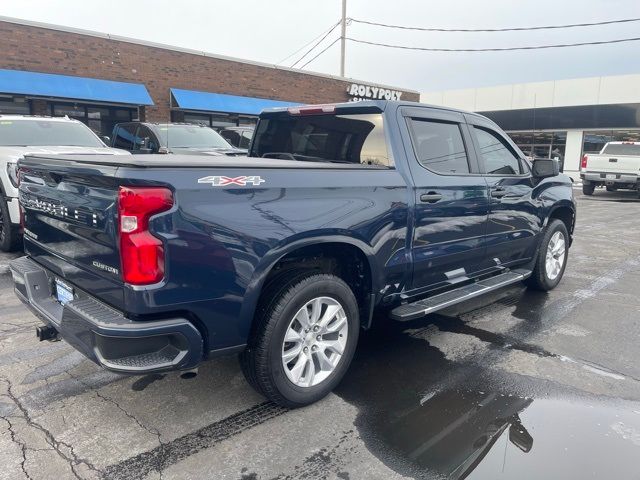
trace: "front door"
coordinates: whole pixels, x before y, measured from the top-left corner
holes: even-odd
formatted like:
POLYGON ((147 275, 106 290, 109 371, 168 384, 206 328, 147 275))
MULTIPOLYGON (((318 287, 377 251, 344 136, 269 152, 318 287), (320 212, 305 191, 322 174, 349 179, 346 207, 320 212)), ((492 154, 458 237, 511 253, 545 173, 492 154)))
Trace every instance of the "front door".
POLYGON ((506 267, 525 262, 535 254, 536 238, 542 227, 542 222, 538 215, 539 208, 538 201, 532 198, 534 184, 528 163, 514 144, 490 122, 480 117, 466 115, 480 167, 489 188, 489 218, 486 235, 486 266, 506 267))
POLYGON ((484 178, 480 175, 470 136, 462 114, 455 112, 416 107, 403 109, 402 113, 410 141, 404 143, 413 147, 407 154, 414 183, 415 208, 412 240, 413 272, 412 290, 416 293, 458 283, 466 280, 480 269, 484 252, 484 237, 488 213, 488 189, 484 178))

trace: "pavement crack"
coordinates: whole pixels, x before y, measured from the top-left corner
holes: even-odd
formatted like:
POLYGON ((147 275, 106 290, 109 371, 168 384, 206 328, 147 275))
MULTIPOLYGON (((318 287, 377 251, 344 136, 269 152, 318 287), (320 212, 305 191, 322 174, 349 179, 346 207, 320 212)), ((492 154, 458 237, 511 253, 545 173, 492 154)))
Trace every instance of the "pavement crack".
MULTIPOLYGON (((80 378, 75 376, 68 372, 66 373, 77 381, 93 391, 97 397, 104 401, 112 404, 128 418, 132 420, 143 430, 156 437, 161 451, 164 449, 164 443, 162 440, 160 431, 154 428, 148 427, 141 422, 137 417, 128 411, 112 398, 105 395, 98 390, 87 384, 80 378)), ((159 466, 158 471, 160 480, 162 480, 162 470, 159 466)))
POLYGON ((80 464, 84 464, 88 469, 102 475, 102 472, 86 459, 79 457, 75 452, 73 446, 61 440, 56 439, 54 435, 46 428, 32 419, 30 414, 16 395, 14 394, 12 382, 7 377, 1 377, 0 379, 6 383, 7 387, 7 395, 21 413, 23 418, 29 427, 39 431, 44 435, 46 443, 51 446, 56 453, 67 462, 75 478, 83 480, 75 468, 80 464), (62 446, 66 447, 70 453, 70 456, 60 448, 62 446))
POLYGON ((28 449, 27 445, 23 442, 19 440, 12 424, 9 418, 1 417, 0 418, 7 422, 10 435, 11 441, 20 447, 21 451, 22 459, 20 465, 22 471, 27 479, 31 480, 32 478, 29 474, 26 469, 26 462, 27 458, 26 453, 28 449))

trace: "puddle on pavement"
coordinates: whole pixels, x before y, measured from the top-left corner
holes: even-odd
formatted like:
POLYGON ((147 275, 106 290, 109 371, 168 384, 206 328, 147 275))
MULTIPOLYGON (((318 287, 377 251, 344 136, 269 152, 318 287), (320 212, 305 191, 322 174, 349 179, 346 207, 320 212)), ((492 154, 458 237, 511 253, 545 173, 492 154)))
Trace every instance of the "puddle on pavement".
POLYGON ((640 411, 591 403, 580 403, 545 399, 539 400, 486 392, 448 391, 430 395, 402 410, 385 415, 378 415, 369 426, 377 440, 373 449, 383 450, 388 463, 404 464, 403 472, 420 477, 488 479, 593 478, 631 478, 639 473, 637 459, 640 452, 640 411))
MULTIPOLYGON (((463 364, 448 361, 438 349, 405 333, 418 324, 388 324, 362 336, 352 367, 336 393, 359 409, 356 427, 367 448, 391 469, 410 478, 482 479, 601 478, 640 478, 640 403, 603 400, 569 393, 558 383, 546 388, 543 380, 509 377, 483 365, 486 359, 476 358, 463 364)), ((437 324, 441 328, 446 319, 435 317, 421 325, 437 324)), ((543 303, 547 299, 534 297, 532 304, 543 303)), ((497 342, 497 348, 518 348, 497 342)), ((537 321, 527 328, 535 331, 537 321)), ((453 323, 452 331, 462 327, 453 323)))

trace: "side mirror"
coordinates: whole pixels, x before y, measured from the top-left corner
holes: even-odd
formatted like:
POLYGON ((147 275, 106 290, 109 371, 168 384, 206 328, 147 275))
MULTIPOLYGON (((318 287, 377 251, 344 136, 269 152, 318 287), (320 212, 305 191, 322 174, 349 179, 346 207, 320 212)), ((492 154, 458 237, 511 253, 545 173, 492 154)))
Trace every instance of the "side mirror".
POLYGON ((108 136, 100 136, 101 140, 108 146, 110 145, 111 141, 110 137, 108 136))
POLYGON ((559 175, 560 171, 559 164, 558 160, 554 159, 542 158, 534 158, 532 165, 532 173, 533 177, 541 179, 546 178, 553 177, 559 175))

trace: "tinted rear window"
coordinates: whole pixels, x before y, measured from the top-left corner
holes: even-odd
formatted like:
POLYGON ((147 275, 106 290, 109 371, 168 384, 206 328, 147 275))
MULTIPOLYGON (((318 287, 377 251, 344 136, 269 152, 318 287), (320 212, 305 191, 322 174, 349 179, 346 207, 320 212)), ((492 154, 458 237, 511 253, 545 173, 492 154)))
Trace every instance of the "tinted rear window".
POLYGON ((603 154, 612 155, 631 155, 640 156, 640 144, 609 144, 603 149, 603 154))
POLYGON ((368 165, 390 166, 390 162, 384 132, 382 114, 357 114, 350 115, 279 116, 261 119, 254 135, 251 156, 314 161, 330 161, 368 165))

